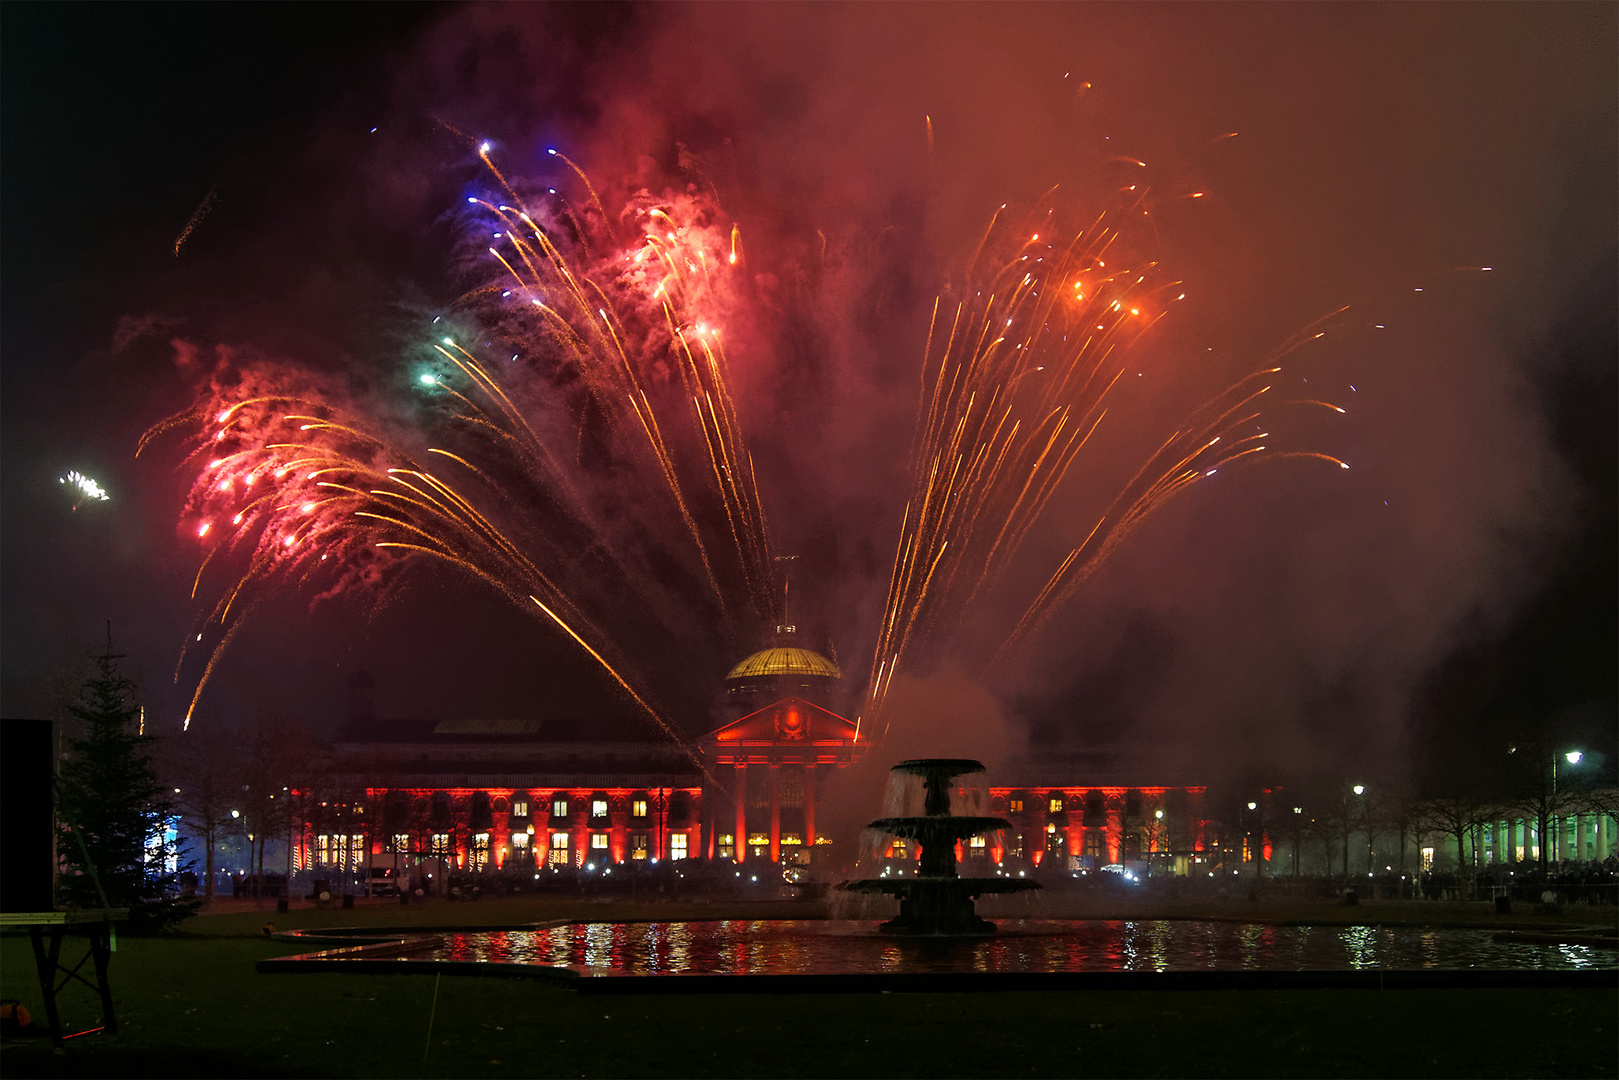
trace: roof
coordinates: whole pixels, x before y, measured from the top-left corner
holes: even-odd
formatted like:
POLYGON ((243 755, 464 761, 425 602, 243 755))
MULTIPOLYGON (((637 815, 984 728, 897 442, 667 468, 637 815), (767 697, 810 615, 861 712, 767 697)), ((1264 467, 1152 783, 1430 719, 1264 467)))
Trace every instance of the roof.
POLYGON ((772 647, 753 653, 732 668, 727 677, 733 679, 789 675, 806 675, 842 679, 841 671, 836 663, 811 650, 794 647, 772 647))
POLYGON ((854 742, 858 737, 856 723, 800 697, 788 697, 708 732, 702 741, 718 743, 739 743, 756 741, 814 743, 825 740, 854 742))

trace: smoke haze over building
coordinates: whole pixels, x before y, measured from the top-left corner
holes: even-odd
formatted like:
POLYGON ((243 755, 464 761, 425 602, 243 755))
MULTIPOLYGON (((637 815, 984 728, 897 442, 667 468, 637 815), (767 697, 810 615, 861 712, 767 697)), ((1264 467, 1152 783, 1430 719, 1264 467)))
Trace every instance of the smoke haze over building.
MULTIPOLYGON (((378 411, 390 410, 424 334, 474 279, 463 245, 465 192, 485 183, 472 139, 487 139, 508 176, 573 182, 545 152, 560 147, 613 199, 691 186, 737 221, 749 269, 727 349, 776 553, 793 555, 795 622, 834 647, 854 695, 865 677, 899 531, 928 317, 1002 203, 1025 208, 1046 194, 1078 213, 1134 183, 1153 187, 1155 258, 1188 296, 1144 341, 1106 419, 1021 554, 1005 593, 961 614, 969 643, 1005 627, 1177 418, 1245 373, 1309 322, 1348 303, 1353 317, 1287 371, 1346 413, 1298 420, 1291 437, 1351 463, 1347 472, 1300 460, 1261 464, 1209 479, 1147 522, 1017 661, 981 675, 964 661, 917 675, 895 699, 895 752, 990 756, 995 745, 1127 741, 1165 769, 1364 768, 1396 776, 1425 763, 1482 764, 1516 726, 1563 721, 1612 736, 1614 709, 1615 24, 1612 6, 496 6, 348 11, 322 36, 291 11, 162 11, 81 31, 51 8, 10 12, 6 44, 3 686, 7 715, 47 713, 51 681, 111 619, 156 714, 178 720, 200 672, 169 678, 195 608, 188 597, 199 553, 174 526, 189 481, 173 448, 132 458, 141 432, 190 404, 192 383, 226 348, 341 378, 378 411), (103 482, 113 499, 72 511, 56 480, 74 468, 103 482)), ((331 726, 350 670, 373 671, 382 715, 508 716, 629 711, 577 650, 447 569, 430 569, 378 611, 368 596, 281 595, 263 604, 222 659, 200 719, 279 711, 331 726)), ((745 651, 696 626, 639 661, 694 694, 745 651)))

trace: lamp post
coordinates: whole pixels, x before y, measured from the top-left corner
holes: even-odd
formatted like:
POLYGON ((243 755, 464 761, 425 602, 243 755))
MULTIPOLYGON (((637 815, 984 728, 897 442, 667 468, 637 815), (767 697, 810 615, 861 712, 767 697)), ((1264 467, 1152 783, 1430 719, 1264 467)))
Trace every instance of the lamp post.
POLYGON ((1296 805, 1293 809, 1293 843, 1292 876, 1296 881, 1300 875, 1300 851, 1302 827, 1302 807, 1296 805))
POLYGON ((1264 842, 1263 817, 1259 810, 1259 805, 1257 801, 1249 801, 1246 806, 1250 812, 1254 814, 1253 832, 1254 836, 1254 845, 1255 883, 1261 881, 1264 859, 1264 842))
POLYGON ((1158 856, 1158 863, 1163 864, 1168 857, 1167 845, 1165 841, 1162 822, 1164 817, 1164 812, 1161 807, 1155 810, 1151 841, 1152 853, 1158 856))
MULTIPOLYGON (((1343 854, 1343 876, 1346 887, 1349 880, 1349 851, 1353 820, 1353 814, 1346 794, 1344 799, 1343 814, 1344 833, 1343 854)), ((1350 789, 1355 796, 1359 797, 1363 796, 1366 790, 1364 785, 1356 784, 1350 789)))
MULTIPOLYGON (((1564 830, 1562 813, 1558 803, 1557 787, 1558 783, 1559 758, 1567 762, 1569 766, 1577 766, 1583 758, 1583 750, 1573 749, 1565 752, 1553 754, 1551 760, 1551 784, 1549 817, 1554 817, 1557 822, 1554 841, 1551 846, 1550 857, 1554 861, 1561 858, 1561 850, 1564 830)), ((1544 852, 1547 848, 1547 836, 1541 835, 1541 847, 1544 852)))

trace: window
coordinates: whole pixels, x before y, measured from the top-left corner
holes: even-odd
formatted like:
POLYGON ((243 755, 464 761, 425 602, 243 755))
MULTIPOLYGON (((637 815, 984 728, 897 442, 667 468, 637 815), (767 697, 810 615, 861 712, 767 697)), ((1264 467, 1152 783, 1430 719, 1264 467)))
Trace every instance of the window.
POLYGON ((1013 813, 1022 813, 1024 809, 1024 801, 1020 798, 1014 798, 1008 800, 1008 812, 1013 813))
POLYGON ((529 816, 529 803, 525 800, 514 800, 511 806, 511 815, 517 817, 525 817, 529 816))
POLYGON ((980 835, 971 837, 968 844, 971 854, 978 855, 983 855, 986 847, 986 838, 980 835))
POLYGON ((431 833, 430 854, 441 858, 450 856, 450 834, 446 832, 431 833))
POLYGON ((890 857, 896 859, 903 859, 907 858, 908 852, 908 848, 906 840, 902 838, 897 838, 893 841, 891 849, 890 857))
POLYGON ((608 850, 609 844, 609 835, 605 832, 592 832, 590 835, 590 845, 592 852, 604 852, 608 850))
POLYGON ((471 857, 471 868, 478 871, 488 864, 490 856, 490 834, 486 832, 478 832, 473 835, 471 857))
POLYGON ((630 852, 632 860, 646 860, 649 856, 649 836, 645 833, 632 833, 630 839, 630 852))
POLYGON ((608 815, 608 802, 604 799, 594 799, 591 803, 591 818, 606 818, 608 815))
POLYGON ((1049 812, 1054 813, 1063 811, 1063 799, 1061 795, 1054 794, 1049 797, 1048 808, 1049 812))
POLYGON ((631 806, 631 816, 635 818, 646 818, 648 810, 648 801, 644 798, 637 798, 632 801, 631 806))
POLYGON ((397 833, 391 835, 385 851, 389 853, 408 853, 410 849, 410 839, 408 834, 402 833, 397 833))
POLYGON ((565 832, 551 832, 550 839, 549 862, 554 866, 566 866, 569 862, 569 834, 565 832))
POLYGON ((718 838, 718 855, 722 858, 734 858, 735 854, 735 839, 733 834, 721 834, 718 838))
POLYGON ((565 818, 569 815, 569 804, 566 797, 559 797, 553 800, 551 812, 554 817, 565 818))
POLYGON ((365 863, 366 849, 366 843, 364 834, 350 834, 347 861, 343 866, 350 869, 358 869, 365 863))
POLYGON ((688 858, 687 834, 682 833, 675 833, 670 836, 670 858, 676 860, 688 858))
POLYGON ((522 853, 527 851, 528 847, 529 835, 525 832, 513 832, 511 835, 511 846, 514 853, 522 853))

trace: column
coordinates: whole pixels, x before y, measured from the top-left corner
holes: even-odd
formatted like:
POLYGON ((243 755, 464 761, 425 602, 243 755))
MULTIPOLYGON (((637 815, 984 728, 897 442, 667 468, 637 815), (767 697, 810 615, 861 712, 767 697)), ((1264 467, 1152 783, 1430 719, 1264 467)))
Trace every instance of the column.
MULTIPOLYGON (((511 853, 511 836, 509 802, 509 794, 501 797, 506 801, 507 809, 503 811, 492 809, 491 854, 491 864, 498 869, 503 868, 511 853)), ((496 799, 491 796, 491 805, 496 804, 496 799)))
POLYGON ((1575 859, 1582 861, 1586 860, 1587 837, 1586 814, 1577 814, 1575 820, 1575 859))
POLYGON ((770 815, 769 852, 772 863, 780 864, 780 788, 781 764, 778 759, 770 762, 770 815))
POLYGON ((804 831, 803 840, 804 848, 801 854, 801 861, 808 863, 814 860, 815 830, 815 792, 816 770, 814 763, 810 762, 804 766, 803 782, 804 800, 804 831))
POLYGON ((1107 853, 1107 859, 1109 864, 1121 864, 1123 857, 1123 835, 1122 806, 1115 805, 1110 798, 1106 811, 1106 823, 1104 837, 1107 853))
POLYGON ((739 865, 746 857, 746 764, 739 761, 735 768, 735 831, 733 847, 733 858, 739 865))

